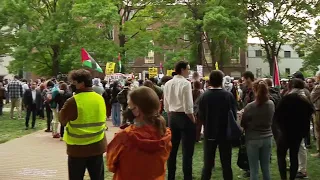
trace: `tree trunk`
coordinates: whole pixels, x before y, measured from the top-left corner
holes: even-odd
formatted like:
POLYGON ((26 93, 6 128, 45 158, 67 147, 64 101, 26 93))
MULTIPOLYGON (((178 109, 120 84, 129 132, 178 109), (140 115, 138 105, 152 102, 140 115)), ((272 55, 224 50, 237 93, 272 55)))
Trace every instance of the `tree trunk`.
POLYGON ((59 72, 59 67, 60 63, 59 61, 60 49, 59 45, 52 45, 51 48, 53 52, 52 57, 52 70, 53 76, 57 76, 59 72))
POLYGON ((269 67, 270 76, 273 76, 274 70, 274 59, 272 58, 270 59, 268 59, 269 67))
POLYGON ((197 51, 197 59, 196 61, 198 65, 203 65, 203 59, 205 59, 204 54, 204 50, 202 42, 202 30, 201 26, 197 26, 196 32, 197 40, 196 40, 198 45, 197 48, 198 46, 197 51))

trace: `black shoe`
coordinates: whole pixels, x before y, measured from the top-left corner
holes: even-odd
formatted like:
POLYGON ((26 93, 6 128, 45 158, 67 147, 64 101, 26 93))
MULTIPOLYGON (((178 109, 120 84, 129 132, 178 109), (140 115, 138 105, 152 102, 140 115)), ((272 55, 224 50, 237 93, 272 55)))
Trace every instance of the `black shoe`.
POLYGON ((28 130, 30 128, 26 127, 25 130, 28 130))
POLYGON ((32 127, 32 129, 35 129, 35 127, 32 127))
POLYGON ((307 179, 308 178, 307 173, 298 172, 296 176, 296 178, 303 179, 307 179))
POLYGON ((45 132, 53 132, 51 130, 47 129, 46 128, 45 132))

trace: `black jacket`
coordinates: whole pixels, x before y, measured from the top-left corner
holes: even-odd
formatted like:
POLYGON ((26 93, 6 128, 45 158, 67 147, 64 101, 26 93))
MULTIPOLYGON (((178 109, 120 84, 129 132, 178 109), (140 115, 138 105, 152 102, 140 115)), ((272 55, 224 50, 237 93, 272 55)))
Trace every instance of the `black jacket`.
POLYGON ((227 136, 228 120, 229 115, 229 111, 232 110, 235 119, 237 119, 236 102, 235 98, 233 96, 230 92, 223 89, 209 89, 200 96, 199 101, 199 105, 198 109, 199 119, 203 121, 204 129, 204 135, 205 139, 226 140, 227 136))
POLYGON ((269 90, 270 100, 273 101, 273 102, 276 108, 281 99, 281 96, 279 90, 276 88, 271 87, 270 89, 269 87, 269 90))
POLYGON ((289 138, 300 137, 305 137, 309 131, 310 129, 310 123, 311 117, 314 112, 314 108, 310 101, 305 97, 302 97, 296 93, 292 93, 287 95, 282 98, 277 107, 275 113, 274 117, 277 124, 282 134, 289 138))
MULTIPOLYGON (((23 98, 23 102, 28 108, 28 106, 30 107, 34 104, 32 96, 32 91, 33 90, 29 89, 25 91, 23 98)), ((36 107, 38 110, 42 108, 43 104, 42 96, 40 91, 39 90, 35 90, 36 92, 36 97, 35 101, 36 107)))

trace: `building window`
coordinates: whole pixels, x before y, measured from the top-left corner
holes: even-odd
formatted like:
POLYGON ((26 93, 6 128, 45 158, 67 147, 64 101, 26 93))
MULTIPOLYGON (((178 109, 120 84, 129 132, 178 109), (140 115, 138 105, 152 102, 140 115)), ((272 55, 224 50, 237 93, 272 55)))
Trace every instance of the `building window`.
POLYGON ((262 68, 256 68, 256 78, 261 78, 262 76, 262 68))
POLYGON ((292 74, 290 72, 290 68, 285 68, 285 73, 288 75, 292 74))
POLYGON ((173 54, 171 53, 174 53, 174 49, 167 49, 165 53, 164 54, 164 61, 166 61, 168 57, 169 57, 173 54))
POLYGON ((208 63, 212 63, 212 59, 210 54, 210 50, 208 49, 204 49, 204 55, 207 62, 208 63))
POLYGON ((146 56, 145 59, 145 64, 154 64, 154 51, 149 51, 147 58, 146 56))
POLYGON ((255 56, 258 57, 262 57, 262 50, 255 50, 255 56))
POLYGON ((183 38, 185 42, 188 42, 189 40, 189 36, 186 34, 184 34, 183 38))
POLYGON ((284 57, 287 58, 291 58, 291 51, 284 51, 284 57))
POLYGON ((231 62, 230 60, 231 64, 239 64, 240 62, 240 48, 239 48, 233 47, 235 48, 231 48, 230 53, 231 51, 231 62))

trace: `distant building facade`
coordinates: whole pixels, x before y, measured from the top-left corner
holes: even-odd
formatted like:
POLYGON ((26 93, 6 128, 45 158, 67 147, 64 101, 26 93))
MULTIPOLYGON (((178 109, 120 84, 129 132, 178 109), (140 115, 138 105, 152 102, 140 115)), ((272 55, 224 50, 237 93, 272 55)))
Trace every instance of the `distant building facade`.
MULTIPOLYGON (((250 71, 254 73, 255 77, 259 78, 264 77, 269 74, 269 64, 266 60, 266 54, 262 47, 258 44, 252 43, 248 43, 247 54, 247 65, 246 70, 250 71)), ((289 75, 299 70, 302 66, 303 60, 291 45, 287 44, 286 45, 282 45, 280 50, 279 53, 279 64, 278 62, 279 70, 280 74, 285 74, 289 75)))

